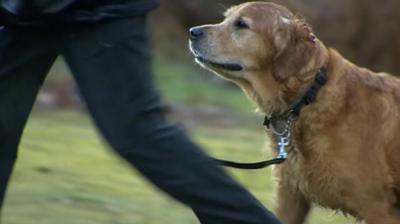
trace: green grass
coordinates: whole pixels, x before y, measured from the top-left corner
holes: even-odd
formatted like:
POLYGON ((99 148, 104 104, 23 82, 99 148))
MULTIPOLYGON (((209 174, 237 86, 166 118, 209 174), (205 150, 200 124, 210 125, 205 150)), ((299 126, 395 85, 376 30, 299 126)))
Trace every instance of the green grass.
MULTIPOLYGON (((3 214, 3 224, 136 224, 153 224, 164 223, 185 224, 198 223, 189 209, 182 206, 160 192, 149 184, 135 171, 131 169, 122 161, 116 157, 100 139, 87 116, 74 112, 43 112, 34 114, 30 120, 24 134, 20 149, 20 156, 11 183, 3 214)), ((258 160, 265 157, 262 151, 261 147, 265 140, 262 130, 241 127, 224 129, 201 126, 192 130, 194 139, 212 154, 219 157, 245 161, 258 160)), ((274 204, 274 190, 271 169, 256 171, 228 171, 236 178, 267 206, 272 208, 274 204)), ((331 211, 316 209, 308 223, 313 224, 355 223, 331 211)))

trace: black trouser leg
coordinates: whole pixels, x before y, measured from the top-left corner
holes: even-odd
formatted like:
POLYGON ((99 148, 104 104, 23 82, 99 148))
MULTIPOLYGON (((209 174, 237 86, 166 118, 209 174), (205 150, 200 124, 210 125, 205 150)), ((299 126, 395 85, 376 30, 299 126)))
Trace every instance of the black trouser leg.
POLYGON ((45 76, 57 55, 55 52, 49 50, 41 43, 46 43, 44 36, 38 34, 32 35, 30 31, 14 29, 4 28, 0 30, 0 212, 9 178, 17 156, 17 149, 22 132, 36 96, 45 76))
POLYGON ((176 199, 191 207, 204 224, 244 223, 248 224, 279 223, 261 204, 220 169, 194 144, 177 128, 171 125, 165 120, 163 107, 153 86, 151 77, 149 47, 145 18, 136 18, 110 22, 91 27, 82 31, 78 31, 67 40, 63 50, 63 54, 74 75, 82 94, 95 121, 102 133, 114 149, 153 183, 176 199))

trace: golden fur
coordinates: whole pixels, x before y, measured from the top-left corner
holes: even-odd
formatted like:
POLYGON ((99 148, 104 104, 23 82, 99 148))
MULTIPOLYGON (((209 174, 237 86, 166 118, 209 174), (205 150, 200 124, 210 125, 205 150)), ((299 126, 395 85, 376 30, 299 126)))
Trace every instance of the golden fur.
POLYGON ((286 110, 290 103, 304 94, 320 68, 327 67, 328 82, 320 91, 315 102, 303 108, 295 123, 292 150, 287 161, 278 167, 279 180, 277 217, 285 224, 303 224, 312 202, 350 214, 370 224, 400 224, 400 79, 384 73, 375 73, 350 63, 337 52, 324 46, 322 42, 315 37, 308 25, 285 8, 276 4, 263 2, 252 2, 236 6, 227 11, 225 20, 219 24, 197 27, 205 31, 203 36, 191 41, 191 49, 201 65, 240 86, 243 90, 262 112, 268 115, 286 110), (240 65, 243 69, 239 71, 233 71, 217 65, 227 63, 240 65), (243 22, 249 27, 237 25, 239 20, 243 22))

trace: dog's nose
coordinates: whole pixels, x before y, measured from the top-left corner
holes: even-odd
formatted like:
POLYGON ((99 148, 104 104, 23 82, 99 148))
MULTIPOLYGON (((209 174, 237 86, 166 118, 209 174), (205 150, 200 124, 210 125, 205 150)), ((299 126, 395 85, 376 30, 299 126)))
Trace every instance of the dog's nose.
POLYGON ((202 28, 196 27, 194 27, 190 29, 190 39, 193 40, 194 40, 198 39, 204 35, 204 30, 202 28))

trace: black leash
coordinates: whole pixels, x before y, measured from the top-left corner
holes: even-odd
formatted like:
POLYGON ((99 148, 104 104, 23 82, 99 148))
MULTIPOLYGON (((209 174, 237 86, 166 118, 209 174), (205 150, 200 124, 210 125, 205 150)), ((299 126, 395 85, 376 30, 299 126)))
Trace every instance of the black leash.
POLYGON ((279 164, 285 161, 285 159, 281 158, 277 158, 273 159, 259 162, 249 163, 240 163, 226 160, 216 159, 212 159, 220 165, 229 167, 233 168, 242 169, 249 169, 247 170, 256 169, 260 169, 273 165, 279 164))
POLYGON ((313 83, 303 96, 298 101, 288 107, 290 108, 284 112, 277 115, 273 115, 269 117, 265 116, 263 125, 268 129, 272 126, 274 122, 278 120, 283 118, 288 121, 285 130, 280 134, 275 134, 282 140, 278 144, 278 157, 273 159, 259 162, 249 163, 242 163, 225 160, 217 159, 213 158, 214 161, 220 165, 233 168, 250 170, 253 169, 261 169, 273 165, 281 164, 285 161, 287 156, 287 152, 285 152, 285 147, 289 144, 289 140, 291 133, 291 126, 293 121, 293 118, 298 116, 301 109, 305 106, 310 104, 316 100, 316 97, 320 89, 326 84, 327 80, 327 69, 323 67, 318 71, 313 83), (285 142, 285 145, 280 143, 285 142))

